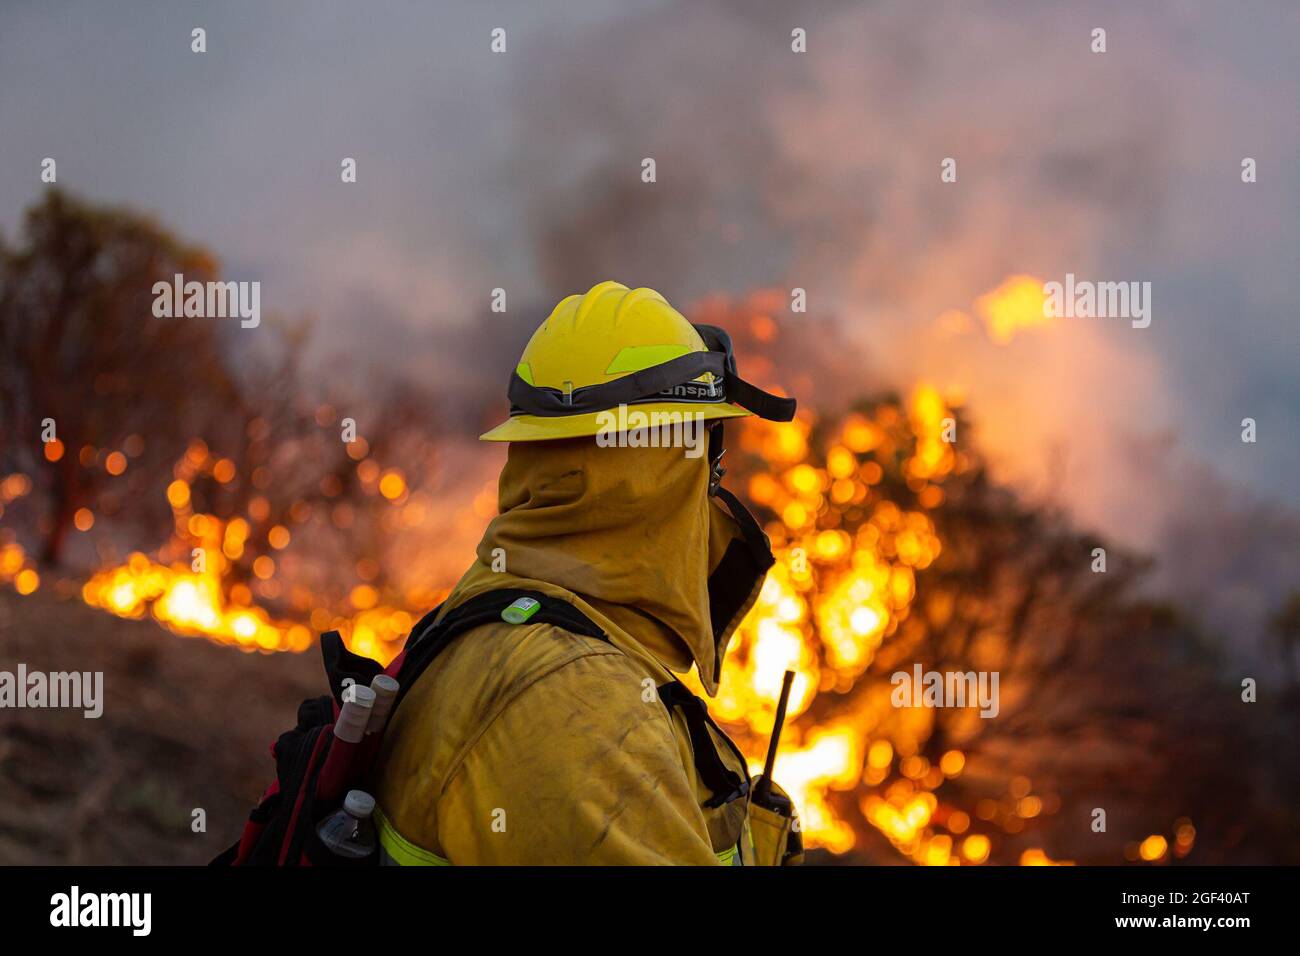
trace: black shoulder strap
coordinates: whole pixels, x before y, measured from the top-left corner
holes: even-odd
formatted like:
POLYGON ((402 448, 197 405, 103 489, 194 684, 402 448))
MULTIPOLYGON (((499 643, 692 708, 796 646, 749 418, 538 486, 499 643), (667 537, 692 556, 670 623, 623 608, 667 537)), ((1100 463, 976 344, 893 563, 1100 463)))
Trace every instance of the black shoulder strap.
POLYGON ((674 680, 658 687, 658 695, 669 713, 675 708, 681 711, 686 719, 697 773, 713 795, 704 807, 713 808, 743 797, 750 791, 746 759, 727 735, 712 721, 703 702, 679 681, 674 680), (739 760, 745 776, 739 775, 725 764, 709 731, 708 726, 713 727, 739 760))
POLYGON ((521 598, 536 600, 540 606, 527 620, 528 624, 549 624, 577 634, 608 641, 608 636, 573 604, 540 592, 517 588, 508 588, 481 593, 459 605, 437 620, 440 607, 426 615, 411 632, 405 657, 397 674, 399 689, 394 705, 394 711, 400 705, 406 693, 435 658, 460 634, 485 624, 503 621, 502 612, 521 598))

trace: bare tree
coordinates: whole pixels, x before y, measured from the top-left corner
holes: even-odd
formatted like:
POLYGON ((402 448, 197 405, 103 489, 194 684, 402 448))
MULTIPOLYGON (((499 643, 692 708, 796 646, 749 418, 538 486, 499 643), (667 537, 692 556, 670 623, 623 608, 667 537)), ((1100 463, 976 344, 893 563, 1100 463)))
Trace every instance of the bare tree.
POLYGON ((39 526, 43 536, 41 559, 57 565, 76 510, 93 506, 110 483, 122 481, 106 465, 106 456, 128 445, 135 458, 125 480, 142 479, 167 467, 203 418, 235 401, 235 391, 219 344, 220 332, 212 319, 157 319, 152 312, 154 282, 182 274, 189 280, 207 281, 216 273, 215 261, 205 250, 182 243, 149 218, 130 211, 91 205, 53 189, 26 216, 22 245, 15 248, 0 246, 0 467, 30 473, 45 511, 39 526), (60 446, 47 453, 41 442, 42 420, 52 419, 60 446))

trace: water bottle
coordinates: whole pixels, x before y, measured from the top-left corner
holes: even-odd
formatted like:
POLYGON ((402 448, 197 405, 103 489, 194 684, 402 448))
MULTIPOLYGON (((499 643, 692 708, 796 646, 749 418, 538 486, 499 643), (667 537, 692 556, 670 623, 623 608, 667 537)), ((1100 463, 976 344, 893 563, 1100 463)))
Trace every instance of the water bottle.
POLYGON ((330 747, 317 783, 317 794, 321 800, 331 803, 343 797, 350 785, 361 779, 361 745, 376 697, 375 692, 366 687, 351 685, 344 693, 345 700, 334 726, 330 747))
POLYGON ((374 676, 370 687, 375 696, 363 737, 360 764, 363 772, 368 774, 378 752, 385 728, 399 689, 399 684, 395 679, 384 674, 374 676))
POLYGON ((359 790, 350 790, 347 794, 342 808, 325 819, 319 826, 317 832, 323 844, 334 854, 347 860, 363 859, 374 852, 377 841, 371 817, 376 802, 369 793, 359 790))

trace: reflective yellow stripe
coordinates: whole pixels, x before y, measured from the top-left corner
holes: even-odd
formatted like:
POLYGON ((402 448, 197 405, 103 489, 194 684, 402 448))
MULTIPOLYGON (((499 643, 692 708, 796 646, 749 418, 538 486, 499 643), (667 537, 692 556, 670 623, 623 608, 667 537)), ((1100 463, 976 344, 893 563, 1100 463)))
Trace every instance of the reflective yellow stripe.
POLYGON ((382 848, 395 863, 405 866, 451 866, 450 861, 407 841, 393 826, 380 809, 376 806, 373 816, 382 848))
POLYGON ((741 861, 738 857, 738 846, 734 845, 726 850, 715 854, 721 865, 726 866, 734 866, 741 865, 741 861))
POLYGON ((606 375, 640 371, 672 360, 692 351, 690 346, 681 344, 653 345, 626 346, 617 353, 605 371, 606 375))

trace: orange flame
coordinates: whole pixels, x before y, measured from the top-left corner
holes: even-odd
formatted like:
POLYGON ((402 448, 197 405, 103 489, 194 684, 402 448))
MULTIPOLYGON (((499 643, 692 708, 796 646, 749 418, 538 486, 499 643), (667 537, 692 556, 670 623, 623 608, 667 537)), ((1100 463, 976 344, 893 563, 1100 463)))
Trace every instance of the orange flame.
POLYGON ((997 287, 976 300, 976 310, 982 319, 989 337, 997 344, 1007 344, 1021 331, 1049 324, 1051 320, 1045 315, 1044 304, 1046 297, 1043 290, 1044 283, 1035 277, 1024 275, 1012 275, 997 287))
MULTIPOLYGON (((206 468, 222 483, 234 477, 232 461, 212 458, 203 442, 193 442, 176 467, 177 477, 166 486, 166 496, 174 515, 175 532, 170 551, 197 556, 191 565, 161 563, 134 552, 124 564, 98 571, 80 589, 84 603, 130 619, 148 615, 177 634, 204 637, 249 651, 305 651, 313 645, 312 631, 339 630, 352 651, 387 663, 395 657, 416 618, 409 610, 381 604, 377 589, 361 584, 349 595, 353 613, 338 616, 318 608, 307 623, 279 619, 253 603, 249 587, 232 582, 235 567, 246 551, 252 527, 244 517, 225 519, 192 510, 191 479, 206 468)), ((405 481, 396 470, 387 473, 379 490, 388 501, 399 502, 405 499, 405 481)), ((276 560, 262 554, 251 564, 254 576, 263 582, 275 576, 276 560)), ((268 544, 277 551, 289 546, 289 530, 277 524, 268 534, 268 544)), ((249 505, 252 514, 266 507, 265 499, 257 497, 249 505)))
MULTIPOLYGON (((798 806, 806 844, 846 853, 860 837, 833 805, 832 794, 883 782, 896 757, 906 757, 928 733, 929 713, 895 710, 884 692, 801 732, 798 718, 809 711, 818 695, 850 690, 907 614, 915 593, 915 573, 929 566, 942 550, 933 522, 924 510, 905 510, 871 490, 883 477, 882 467, 866 453, 902 446, 904 422, 912 431, 903 473, 921 501, 936 505, 943 500, 938 485, 957 465, 950 438, 943 433, 952 415, 940 393, 924 383, 914 390, 906 416, 898 406, 882 405, 871 418, 859 414, 847 417, 822 461, 809 461, 810 416, 788 424, 755 423, 742 437, 742 449, 758 453, 771 467, 750 480, 750 497, 781 517, 769 530, 777 560, 755 605, 738 630, 713 709, 720 720, 739 727, 755 769, 772 726, 784 670, 796 671, 788 710, 789 728, 773 773, 798 806), (868 516, 852 534, 840 528, 816 528, 816 515, 866 507, 868 516)), ((919 862, 945 865, 962 859, 950 836, 933 833, 929 825, 939 803, 932 792, 945 777, 937 772, 862 801, 863 816, 906 855, 919 862)), ((982 862, 988 851, 965 855, 966 862, 982 862)))

